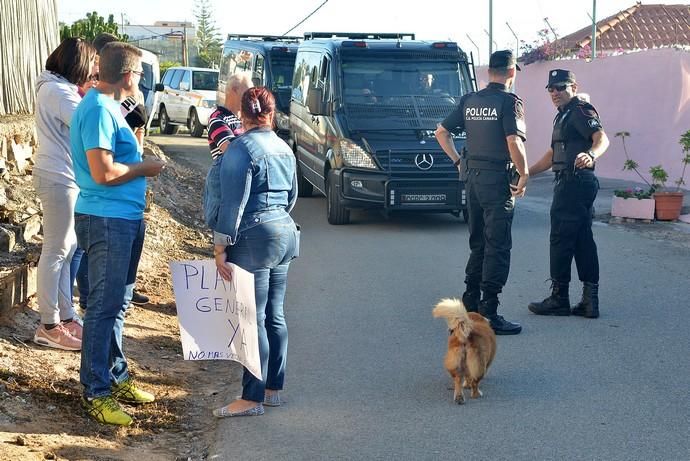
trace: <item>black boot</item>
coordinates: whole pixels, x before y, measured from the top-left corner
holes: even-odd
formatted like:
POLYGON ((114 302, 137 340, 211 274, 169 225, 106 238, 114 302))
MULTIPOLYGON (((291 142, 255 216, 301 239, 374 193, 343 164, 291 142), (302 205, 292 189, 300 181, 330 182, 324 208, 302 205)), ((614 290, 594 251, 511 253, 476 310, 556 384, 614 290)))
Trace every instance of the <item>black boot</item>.
POLYGON ((474 287, 467 286, 466 290, 462 296, 462 301, 465 307, 467 312, 478 312, 480 302, 481 292, 478 287, 474 288, 474 287))
POLYGON ((520 324, 507 321, 502 316, 497 314, 497 309, 499 302, 497 297, 485 297, 485 299, 480 302, 478 312, 489 321, 491 327, 494 331, 496 335, 515 335, 520 333, 522 329, 520 324))
POLYGON ((570 305, 568 289, 568 283, 564 283, 552 281, 552 294, 541 302, 533 302, 528 305, 528 309, 532 312, 538 315, 545 315, 566 316, 570 315, 570 305))
POLYGON ((573 307, 572 312, 571 310, 572 315, 581 316, 588 318, 599 318, 598 283, 584 282, 583 285, 583 292, 581 301, 577 305, 573 307))

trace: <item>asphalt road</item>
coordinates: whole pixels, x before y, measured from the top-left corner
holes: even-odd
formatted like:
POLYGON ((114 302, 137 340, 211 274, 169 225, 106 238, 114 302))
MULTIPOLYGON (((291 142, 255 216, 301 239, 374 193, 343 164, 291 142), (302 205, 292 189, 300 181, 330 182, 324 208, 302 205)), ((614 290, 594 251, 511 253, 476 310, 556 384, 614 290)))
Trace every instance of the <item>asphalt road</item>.
MULTIPOLYGON (((466 224, 450 215, 394 216, 387 220, 377 213, 354 213, 351 226, 327 225, 324 197, 301 198, 293 214, 302 227, 301 257, 292 264, 285 311, 291 336, 284 407, 267 409, 265 416, 220 420, 215 445, 209 449, 209 459, 224 460, 328 459, 617 460, 690 460, 689 347, 687 328, 690 248, 677 242, 597 222, 595 236, 599 246, 602 276, 600 293, 602 317, 598 319, 537 317, 525 308, 530 301, 542 299, 548 292, 548 231, 549 178, 534 179, 527 198, 519 200, 513 227, 512 270, 499 308, 507 318, 524 324, 522 335, 498 338, 498 354, 482 387, 484 397, 459 406, 452 402, 451 382, 442 365, 447 335, 445 322, 431 318, 431 307, 442 297, 461 295, 464 266, 468 256, 466 224)), ((209 158, 207 148, 199 141, 182 135, 153 138, 170 155, 200 167, 209 158)), ((227 401, 240 392, 239 382, 227 385, 227 401)), ((571 302, 579 300, 580 283, 572 284, 571 302)))

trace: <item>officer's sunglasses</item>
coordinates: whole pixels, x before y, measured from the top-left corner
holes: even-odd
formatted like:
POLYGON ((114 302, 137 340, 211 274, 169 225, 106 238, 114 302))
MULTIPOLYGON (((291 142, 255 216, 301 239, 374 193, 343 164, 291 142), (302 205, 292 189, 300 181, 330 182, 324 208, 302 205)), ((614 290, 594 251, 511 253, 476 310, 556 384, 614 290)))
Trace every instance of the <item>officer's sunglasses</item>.
POLYGON ((550 93, 556 92, 554 91, 561 92, 563 91, 570 85, 566 84, 563 84, 559 85, 553 85, 548 87, 547 90, 550 93))

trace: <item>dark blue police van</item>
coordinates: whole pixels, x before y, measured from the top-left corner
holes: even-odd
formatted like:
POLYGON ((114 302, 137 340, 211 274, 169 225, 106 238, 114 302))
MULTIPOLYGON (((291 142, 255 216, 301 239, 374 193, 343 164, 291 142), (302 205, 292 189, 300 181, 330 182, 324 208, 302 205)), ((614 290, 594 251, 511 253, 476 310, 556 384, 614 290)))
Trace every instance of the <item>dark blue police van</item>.
POLYGON ((291 86, 294 69, 296 51, 301 37, 291 36, 247 35, 229 34, 223 48, 220 67, 217 97, 217 105, 224 105, 226 83, 233 74, 244 72, 250 73, 255 86, 265 86, 271 90, 276 100, 276 133, 284 139, 288 139, 291 86))
MULTIPOLYGON (((297 160, 300 196, 309 196, 315 188, 327 197, 327 220, 332 224, 348 224, 351 208, 382 208, 385 212, 398 211, 449 212, 467 218, 465 190, 457 170, 435 140, 434 131, 439 123, 454 110, 461 96, 474 90, 476 83, 472 62, 455 42, 415 40, 414 34, 364 33, 328 33, 306 33, 297 51, 290 109, 290 138, 297 160)), ((464 145, 464 134, 456 134, 455 139, 459 152, 464 145)))

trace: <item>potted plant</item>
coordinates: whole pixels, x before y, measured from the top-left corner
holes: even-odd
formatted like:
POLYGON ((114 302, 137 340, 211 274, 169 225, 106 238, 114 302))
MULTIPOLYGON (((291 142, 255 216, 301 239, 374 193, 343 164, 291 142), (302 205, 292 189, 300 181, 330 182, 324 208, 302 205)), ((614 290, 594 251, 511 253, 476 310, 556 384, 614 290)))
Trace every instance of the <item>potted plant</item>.
POLYGON ((630 218, 650 220, 654 220, 655 205, 655 201, 652 196, 652 191, 637 187, 634 188, 622 189, 614 190, 614 196, 612 202, 612 206, 611 215, 615 217, 630 218))
POLYGON ((614 135, 621 138, 626 159, 624 163, 623 170, 634 171, 648 187, 645 189, 639 187, 614 190, 614 196, 612 200, 611 216, 615 217, 641 219, 650 220, 654 220, 655 202, 652 196, 655 191, 655 186, 648 181, 638 170, 638 164, 628 156, 625 140, 626 137, 630 136, 630 132, 619 132, 614 135))
POLYGON ((649 186, 649 190, 655 202, 655 211, 656 219, 661 220, 675 220, 679 218, 682 207, 684 193, 680 191, 681 186, 685 184, 684 178, 687 166, 690 162, 690 129, 680 137, 680 143, 684 156, 682 159, 683 166, 679 180, 675 180, 676 187, 675 191, 668 191, 666 187, 666 183, 668 179, 668 172, 660 165, 652 166, 649 171, 652 179, 652 183, 646 180, 640 173, 638 169, 638 164, 628 156, 625 144, 625 137, 630 136, 629 132, 622 132, 616 133, 616 137, 621 137, 626 158, 624 169, 633 171, 649 186))

